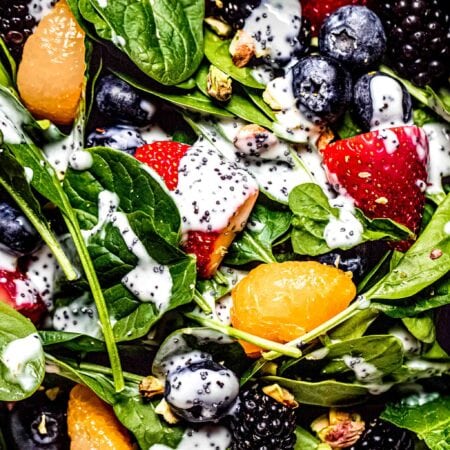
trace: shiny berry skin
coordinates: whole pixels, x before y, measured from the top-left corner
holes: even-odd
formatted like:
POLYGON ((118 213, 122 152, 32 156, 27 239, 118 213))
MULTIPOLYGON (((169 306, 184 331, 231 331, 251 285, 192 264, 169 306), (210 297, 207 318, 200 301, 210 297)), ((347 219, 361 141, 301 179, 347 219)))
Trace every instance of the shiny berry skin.
POLYGON ((137 148, 145 144, 145 143, 138 128, 131 126, 132 125, 119 124, 119 125, 108 127, 95 129, 95 131, 91 132, 87 138, 86 147, 104 146, 120 150, 131 155, 134 155, 137 148))
POLYGON ((144 125, 148 124, 153 116, 155 109, 153 105, 143 98, 140 92, 124 81, 113 75, 105 75, 98 83, 96 87, 96 92, 95 99, 98 110, 106 116, 118 121, 135 125, 144 125))
POLYGON ((349 5, 338 9, 331 14, 323 23, 320 29, 319 36, 319 47, 321 54, 335 59, 351 70, 365 70, 379 62, 385 51, 386 47, 386 38, 382 23, 376 14, 368 8, 363 6, 355 6, 349 5))
POLYGON ((41 244, 41 239, 38 233, 29 221, 17 207, 13 206, 10 201, 0 201, 0 246, 5 247, 9 253, 19 256, 30 253, 36 249, 41 244))
POLYGON ((294 95, 299 103, 325 120, 332 122, 336 120, 347 108, 350 104, 352 97, 352 83, 350 75, 339 63, 332 59, 324 56, 313 55, 302 58, 293 68, 293 89, 294 95))

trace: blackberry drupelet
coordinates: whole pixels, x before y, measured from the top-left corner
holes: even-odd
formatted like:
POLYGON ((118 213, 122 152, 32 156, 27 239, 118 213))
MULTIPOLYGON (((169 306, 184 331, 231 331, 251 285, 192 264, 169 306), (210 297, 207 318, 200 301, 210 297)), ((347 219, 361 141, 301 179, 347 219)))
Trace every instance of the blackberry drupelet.
POLYGON ((223 7, 221 10, 221 15, 225 21, 231 25, 233 29, 237 30, 243 28, 245 24, 245 19, 250 16, 251 12, 261 4, 261 0, 248 0, 244 1, 234 0, 222 0, 223 7))
POLYGON ((366 423, 366 427, 364 432, 356 444, 349 448, 349 450, 414 450, 414 442, 412 438, 412 434, 407 430, 399 428, 394 425, 379 418, 373 418, 370 422, 366 423))
POLYGON ((29 0, 2 0, 0 3, 0 36, 5 41, 6 45, 14 59, 20 60, 22 53, 23 47, 27 39, 32 33, 33 28, 36 24, 34 17, 29 14, 28 6, 29 0))
POLYGON ((240 402, 238 410, 232 421, 232 430, 233 438, 231 450, 293 450, 296 439, 295 433, 296 421, 295 409, 286 406, 267 395, 261 390, 261 386, 255 385, 250 388, 245 390, 240 393, 240 402))
POLYGON ((383 0, 378 3, 377 11, 384 25, 388 40, 387 46, 390 63, 399 74, 419 86, 430 84, 446 76, 450 68, 450 15, 447 6, 447 0, 383 0))

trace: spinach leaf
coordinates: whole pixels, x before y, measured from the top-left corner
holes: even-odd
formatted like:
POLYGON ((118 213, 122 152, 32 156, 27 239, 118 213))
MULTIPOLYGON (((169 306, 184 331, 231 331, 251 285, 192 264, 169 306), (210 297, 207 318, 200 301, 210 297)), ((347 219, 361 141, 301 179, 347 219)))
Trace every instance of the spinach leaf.
POLYGON ((0 85, 7 87, 13 86, 13 81, 15 81, 16 75, 16 62, 9 51, 4 40, 0 38, 0 85))
POLYGON ((47 220, 42 214, 40 206, 33 193, 28 182, 23 168, 17 161, 10 151, 6 149, 0 153, 0 183, 14 200, 25 215, 33 225, 54 255, 69 281, 77 278, 78 274, 53 233, 47 220))
POLYGON ((386 73, 402 82, 411 95, 444 119, 448 122, 450 121, 450 90, 447 88, 442 88, 437 92, 427 85, 425 88, 420 88, 416 86, 410 81, 400 77, 391 69, 389 67, 382 65, 379 70, 386 73))
POLYGON ((337 133, 341 139, 346 139, 362 133, 362 128, 357 124, 356 124, 350 112, 346 111, 344 115, 339 121, 337 125, 337 133))
POLYGON ((437 394, 429 394, 426 396, 412 396, 405 399, 398 403, 390 404, 382 414, 381 417, 386 420, 401 428, 405 428, 417 434, 420 439, 424 440, 428 447, 432 450, 445 450, 450 448, 450 397, 441 397, 437 394))
MULTIPOLYGON (((234 115, 251 123, 254 123, 260 125, 265 128, 271 130, 273 123, 255 106, 253 102, 247 99, 244 92, 241 93, 239 87, 234 84, 233 87, 233 92, 230 100, 221 104, 222 107, 234 115)), ((209 67, 207 64, 203 64, 197 72, 196 75, 196 81, 198 87, 204 95, 208 95, 206 87, 207 85, 207 78, 209 67)))
POLYGON ((277 261, 272 252, 272 247, 275 241, 287 232, 290 226, 291 214, 289 211, 278 210, 262 204, 258 204, 254 208, 248 220, 247 225, 243 232, 239 234, 230 247, 226 256, 225 263, 233 265, 241 265, 252 261, 271 262, 277 261))
POLYGON ((290 391, 298 402, 306 404, 329 407, 348 406, 364 402, 369 394, 369 389, 364 385, 353 383, 345 383, 332 380, 328 380, 316 382, 297 380, 275 376, 266 376, 263 380, 279 384, 290 391))
POLYGON ((447 273, 450 268, 450 236, 448 223, 450 222, 450 195, 447 195, 446 199, 440 204, 428 225, 415 243, 403 256, 393 270, 384 277, 364 294, 367 299, 374 299, 395 300, 410 297, 435 282, 447 273))
POLYGON ((426 124, 428 123, 432 123, 439 122, 439 117, 427 109, 418 107, 413 109, 413 121, 416 126, 421 127, 426 124))
POLYGON ((119 0, 109 1, 104 3, 98 0, 90 0, 97 13, 110 28, 110 35, 103 33, 103 37, 109 40, 120 49, 126 53, 139 69, 152 78, 165 85, 175 85, 189 78, 195 71, 200 63, 203 56, 203 30, 204 2, 200 0, 169 0, 154 2, 142 2, 138 0, 119 0))
MULTIPOLYGON (((339 220, 339 208, 333 207, 320 186, 313 183, 304 183, 294 187, 289 196, 289 206, 293 213, 291 239, 294 251, 299 254, 314 256, 329 252, 333 249, 328 246, 324 236, 326 227, 330 220, 339 220)), ((359 243, 363 242, 383 239, 400 240, 408 238, 411 234, 407 228, 388 219, 368 219, 359 209, 355 209, 353 216, 362 224, 363 232, 359 243)), ((345 246, 340 246, 346 249, 351 247, 345 246)))
POLYGON ((39 334, 43 346, 51 350, 57 347, 62 347, 75 352, 100 352, 105 351, 105 346, 104 342, 84 334, 59 331, 40 331, 39 334))
POLYGON ((0 300, 0 401, 18 401, 28 397, 36 391, 44 378, 45 370, 44 352, 40 343, 36 343, 33 339, 38 339, 37 332, 32 322, 0 300), (17 356, 14 361, 10 360, 11 356, 4 353, 7 351, 12 352, 10 345, 14 345, 21 339, 32 340, 29 342, 24 342, 21 347, 17 348, 14 356, 17 356))
POLYGON ((248 68, 239 68, 234 65, 229 52, 229 48, 231 40, 223 40, 214 33, 209 30, 205 30, 205 55, 210 62, 231 77, 245 86, 258 89, 263 89, 266 87, 257 81, 252 74, 252 69, 248 68))
POLYGON ((370 307, 365 309, 360 310, 346 321, 335 328, 329 333, 329 336, 332 341, 339 340, 344 341, 359 338, 364 335, 368 328, 379 315, 379 312, 374 308, 370 307))
POLYGON ((297 426, 295 431, 296 439, 294 450, 316 450, 321 442, 321 441, 314 436, 303 428, 299 426, 297 426))
POLYGON ((429 314, 423 314, 423 315, 412 317, 406 317, 401 320, 409 332, 417 339, 421 341, 426 343, 431 344, 435 341, 436 336, 436 332, 434 324, 433 317, 429 314))
POLYGON ((169 102, 184 109, 230 118, 235 117, 231 113, 221 107, 216 105, 212 100, 197 89, 187 92, 179 92, 169 91, 162 89, 149 83, 143 83, 134 79, 128 75, 119 71, 113 70, 112 72, 117 76, 136 88, 169 102))
POLYGON ((370 335, 359 338, 328 345, 327 348, 328 351, 326 359, 331 361, 322 369, 322 373, 328 375, 348 372, 354 370, 358 382, 369 383, 375 381, 381 377, 389 374, 401 366, 403 358, 403 348, 400 340, 393 336, 387 335, 370 335), (353 360, 351 358, 361 359, 362 363, 370 365, 370 370, 365 371, 356 367, 352 369, 353 360))
POLYGON ((192 301, 196 273, 194 260, 178 249, 180 220, 177 208, 172 199, 161 186, 137 160, 122 152, 104 148, 89 149, 93 162, 89 169, 82 171, 68 169, 64 184, 71 203, 79 219, 82 229, 91 232, 88 242, 88 249, 108 306, 110 315, 114 320, 114 334, 117 340, 129 340, 138 338, 145 334, 164 312, 192 301), (137 266, 138 258, 129 248, 121 232, 111 222, 99 223, 99 194, 108 191, 118 196, 118 211, 124 214, 132 230, 149 255, 160 264, 167 266, 173 283, 168 303, 159 309, 153 303, 140 301, 131 291, 122 284, 122 278, 137 266))
POLYGON ((255 105, 259 107, 262 112, 264 112, 271 121, 276 121, 276 117, 274 111, 270 107, 263 99, 261 95, 261 91, 257 89, 248 87, 249 86, 243 86, 244 90, 255 105))

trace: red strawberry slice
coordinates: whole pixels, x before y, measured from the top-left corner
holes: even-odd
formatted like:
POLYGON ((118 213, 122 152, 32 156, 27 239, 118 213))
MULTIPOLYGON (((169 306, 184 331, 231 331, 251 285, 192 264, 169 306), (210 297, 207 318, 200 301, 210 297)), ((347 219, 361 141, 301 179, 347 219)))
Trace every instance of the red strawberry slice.
POLYGON ((38 323, 42 318, 47 309, 43 301, 30 280, 22 273, 18 271, 13 272, 4 270, 0 270, 0 301, 1 301, 9 305, 25 316, 32 320, 34 323, 38 323))
POLYGON ((313 36, 317 35, 321 26, 323 21, 333 12, 340 7, 348 5, 367 5, 368 1, 366 0, 306 0, 301 2, 302 6, 302 15, 308 19, 311 23, 311 31, 313 36))
POLYGON ((182 246, 185 251, 196 255, 198 275, 206 279, 213 276, 237 233, 243 229, 258 195, 258 189, 256 183, 245 171, 226 161, 214 150, 203 144, 191 146, 171 141, 158 141, 138 148, 135 154, 136 158, 150 167, 161 176, 167 187, 171 191, 182 216, 183 238, 182 246), (221 223, 214 228, 213 223, 221 223), (189 158, 183 159, 186 154, 189 158))
MULTIPOLYGON (((322 151, 324 165, 329 181, 338 192, 352 197, 356 204, 369 218, 389 218, 403 224, 415 233, 419 230, 425 201, 425 191, 427 176, 428 146, 427 137, 421 128, 414 126, 405 126, 396 128, 373 131, 329 144, 322 151)), ((412 243, 399 243, 398 249, 406 250, 412 243)))

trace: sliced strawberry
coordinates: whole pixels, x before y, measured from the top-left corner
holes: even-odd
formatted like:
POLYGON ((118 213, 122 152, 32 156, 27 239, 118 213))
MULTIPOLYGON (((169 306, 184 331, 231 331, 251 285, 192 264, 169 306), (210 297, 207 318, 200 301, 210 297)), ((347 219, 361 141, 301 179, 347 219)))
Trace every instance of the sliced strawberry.
POLYGON ((233 163, 226 162, 216 151, 202 144, 191 146, 170 141, 159 141, 139 147, 135 154, 136 158, 150 167, 161 176, 169 190, 173 192, 173 197, 178 206, 182 216, 183 248, 186 252, 194 254, 197 259, 197 269, 200 277, 207 278, 213 276, 237 233, 243 229, 258 195, 258 189, 256 183, 243 169, 239 168, 233 163), (221 223, 214 228, 214 223, 221 223), (190 158, 183 159, 184 155, 190 158))
POLYGON ((0 301, 1 301, 9 305, 25 316, 32 320, 34 323, 38 323, 42 318, 47 309, 43 301, 30 280, 22 273, 18 271, 13 272, 4 270, 0 270, 0 301))
POLYGON ((323 21, 333 12, 340 7, 348 5, 367 5, 368 1, 366 0, 306 0, 301 2, 302 6, 302 15, 308 19, 311 23, 311 31, 314 37, 317 35, 323 21))
MULTIPOLYGON (((425 191, 427 176, 428 146, 427 137, 421 128, 414 126, 405 126, 396 128, 373 131, 329 144, 322 151, 323 161, 329 181, 338 192, 352 197, 356 204, 369 218, 389 218, 403 224, 415 233, 419 230, 425 201, 425 191)), ((406 250, 411 243, 400 243, 397 249, 406 250)))

